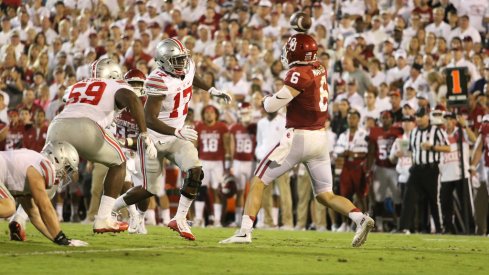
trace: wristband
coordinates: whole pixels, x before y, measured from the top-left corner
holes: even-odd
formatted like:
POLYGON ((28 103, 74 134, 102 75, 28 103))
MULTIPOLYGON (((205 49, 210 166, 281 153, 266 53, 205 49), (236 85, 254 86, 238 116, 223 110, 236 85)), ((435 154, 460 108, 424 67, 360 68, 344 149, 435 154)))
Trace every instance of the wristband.
POLYGON ((65 234, 64 234, 61 230, 54 239, 53 242, 59 245, 69 245, 70 243, 70 239, 67 238, 65 234))
POLYGON ((432 145, 430 148, 431 151, 435 151, 435 145, 432 145))

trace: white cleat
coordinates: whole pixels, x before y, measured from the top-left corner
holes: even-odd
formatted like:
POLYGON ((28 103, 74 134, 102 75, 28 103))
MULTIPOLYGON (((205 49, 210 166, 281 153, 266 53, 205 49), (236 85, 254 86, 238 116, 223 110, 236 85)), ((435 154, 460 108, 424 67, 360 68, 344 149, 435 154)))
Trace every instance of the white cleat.
POLYGON ((364 215, 364 216, 361 221, 357 224, 357 229, 354 237, 352 242, 352 246, 355 247, 359 247, 363 245, 366 242, 368 234, 374 227, 375 223, 373 219, 367 215, 364 215))
POLYGON ((243 233, 240 229, 236 234, 229 238, 221 241, 218 243, 222 244, 241 243, 251 243, 252 241, 252 237, 251 232, 247 232, 243 233))
POLYGON ((129 224, 128 233, 133 234, 143 234, 143 235, 147 234, 147 231, 145 227, 144 216, 144 214, 138 214, 133 217, 133 216, 130 217, 129 224))
POLYGON ((93 232, 96 233, 106 233, 110 232, 113 233, 117 233, 128 230, 128 224, 125 222, 120 222, 115 219, 116 218, 112 216, 104 219, 101 219, 97 217, 95 219, 93 227, 93 232))

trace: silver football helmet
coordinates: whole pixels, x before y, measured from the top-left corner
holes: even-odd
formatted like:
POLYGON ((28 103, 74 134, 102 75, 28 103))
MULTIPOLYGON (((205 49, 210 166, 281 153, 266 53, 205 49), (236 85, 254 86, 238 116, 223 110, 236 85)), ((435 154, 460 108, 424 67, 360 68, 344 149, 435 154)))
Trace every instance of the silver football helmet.
POLYGON ((73 175, 78 172, 79 156, 76 149, 70 144, 66 142, 62 141, 56 141, 52 142, 48 142, 44 147, 41 152, 55 167, 56 179, 59 183, 59 188, 60 190, 69 184, 72 180, 73 175))
POLYGON ((160 67, 166 72, 176 76, 181 76, 185 75, 188 71, 189 67, 189 51, 185 47, 178 39, 169 38, 162 41, 157 45, 156 50, 155 63, 160 67))
POLYGON ((109 58, 100 58, 102 59, 95 60, 90 66, 89 71, 91 78, 110 79, 122 79, 123 77, 122 69, 120 65, 113 60, 109 58))

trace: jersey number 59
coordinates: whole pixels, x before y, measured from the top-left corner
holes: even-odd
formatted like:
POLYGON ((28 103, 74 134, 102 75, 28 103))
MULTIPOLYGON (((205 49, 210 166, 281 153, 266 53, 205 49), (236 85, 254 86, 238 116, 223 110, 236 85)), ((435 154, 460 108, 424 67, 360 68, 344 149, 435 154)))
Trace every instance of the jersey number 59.
POLYGON ((107 84, 105 82, 97 81, 89 84, 85 82, 81 82, 73 85, 69 95, 67 105, 77 103, 85 103, 93 105, 97 105, 100 101, 105 90, 107 84))

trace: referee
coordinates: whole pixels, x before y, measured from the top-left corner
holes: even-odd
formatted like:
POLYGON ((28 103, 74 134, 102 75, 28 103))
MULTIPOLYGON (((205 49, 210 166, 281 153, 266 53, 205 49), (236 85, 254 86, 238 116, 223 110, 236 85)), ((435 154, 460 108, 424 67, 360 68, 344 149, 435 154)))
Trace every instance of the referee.
POLYGON ((427 205, 434 220, 437 233, 441 233, 441 226, 438 201, 439 166, 441 157, 441 153, 450 151, 446 132, 442 129, 435 125, 430 124, 429 110, 425 108, 419 108, 416 114, 416 119, 417 127, 411 132, 409 140, 409 151, 411 154, 413 165, 409 170, 410 174, 406 187, 404 196, 400 222, 400 230, 406 233, 411 233, 414 229, 414 219, 416 208, 418 209, 420 225, 418 230, 424 233, 430 233, 427 205))

